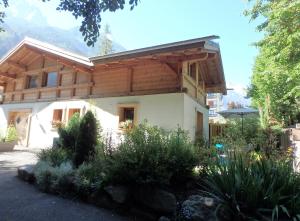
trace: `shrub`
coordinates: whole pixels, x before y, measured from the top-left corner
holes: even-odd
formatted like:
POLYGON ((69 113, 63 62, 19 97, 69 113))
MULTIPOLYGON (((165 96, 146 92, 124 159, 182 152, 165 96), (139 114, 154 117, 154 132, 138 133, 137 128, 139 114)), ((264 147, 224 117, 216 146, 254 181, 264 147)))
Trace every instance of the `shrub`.
POLYGON ((176 132, 168 133, 157 127, 152 127, 145 123, 144 123, 136 127, 126 133, 124 140, 105 162, 107 162, 106 173, 109 181, 117 183, 123 183, 135 185, 143 184, 156 185, 165 185, 171 184, 171 180, 183 180, 191 174, 193 167, 198 163, 193 149, 193 145, 189 142, 185 133, 179 129, 176 132))
POLYGON ((60 147, 69 149, 73 152, 75 152, 77 141, 79 135, 80 129, 80 121, 81 121, 79 113, 75 113, 72 117, 68 123, 65 127, 60 127, 58 128, 59 140, 59 145, 60 147))
POLYGON ((16 129, 14 125, 12 124, 10 124, 7 129, 5 138, 5 142, 12 142, 17 140, 18 138, 17 130, 16 129))
POLYGON ((219 200, 220 204, 216 212, 225 211, 229 213, 231 217, 230 220, 276 220, 280 219, 287 220, 300 220, 300 179, 299 175, 293 172, 291 165, 284 162, 277 162, 267 159, 258 160, 253 162, 241 155, 233 154, 233 157, 228 159, 226 164, 217 163, 215 166, 208 167, 207 176, 204 181, 205 185, 204 187, 207 193, 219 200))
POLYGON ((87 163, 85 162, 78 167, 75 174, 75 187, 77 192, 82 196, 88 196, 95 192, 97 192, 101 187, 103 182, 103 178, 102 167, 99 167, 99 164, 95 161, 91 161, 93 162, 87 163))
POLYGON ((38 157, 39 161, 43 161, 48 163, 51 166, 55 167, 61 165, 61 164, 70 160, 71 160, 71 155, 70 151, 67 150, 62 148, 48 148, 50 149, 45 149, 41 150, 38 154, 38 157))
POLYGON ((82 119, 80 123, 79 130, 79 132, 75 149, 74 164, 77 166, 81 165, 83 162, 89 159, 90 155, 92 155, 95 153, 95 149, 98 142, 99 134, 99 129, 97 121, 94 115, 91 111, 88 111, 82 119))
POLYGON ((70 186, 72 185, 72 181, 69 178, 73 176, 74 170, 73 172, 72 164, 69 162, 64 162, 62 163, 58 166, 52 166, 49 162, 45 161, 39 161, 36 165, 34 169, 34 172, 36 179, 37 184, 40 189, 45 192, 54 192, 64 194, 67 192, 70 192, 70 186))

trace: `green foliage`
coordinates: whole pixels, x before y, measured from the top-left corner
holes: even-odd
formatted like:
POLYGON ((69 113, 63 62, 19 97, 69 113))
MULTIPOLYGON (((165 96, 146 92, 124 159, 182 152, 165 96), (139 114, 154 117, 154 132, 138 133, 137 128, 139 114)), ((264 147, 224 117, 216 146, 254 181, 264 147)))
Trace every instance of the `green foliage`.
POLYGON ((91 111, 88 111, 82 119, 80 123, 79 130, 80 131, 77 138, 77 143, 75 148, 74 159, 74 163, 77 167, 78 166, 89 159, 91 155, 95 154, 95 149, 98 142, 99 134, 99 127, 96 119, 94 115, 91 111))
POLYGON ((45 192, 52 192, 62 194, 69 192, 72 187, 72 182, 71 177, 73 176, 74 172, 72 166, 70 162, 64 162, 57 166, 53 166, 49 161, 45 161, 41 160, 36 165, 34 169, 34 172, 36 179, 37 184, 40 189, 45 192))
POLYGON ((253 99, 253 104, 260 108, 262 115, 268 117, 268 124, 271 125, 277 124, 286 125, 294 123, 300 120, 299 118, 300 76, 300 31, 299 27, 300 23, 300 2, 297 0, 277 0, 273 1, 263 0, 256 1, 251 9, 245 12, 246 16, 250 16, 251 20, 261 17, 266 20, 258 26, 258 30, 264 32, 265 36, 257 45, 260 51, 255 63, 251 86, 249 90, 249 94, 253 99))
POLYGON ((77 145, 77 142, 80 130, 80 123, 81 121, 79 113, 75 113, 70 120, 67 125, 68 126, 58 128, 59 139, 59 143, 60 147, 66 148, 71 150, 74 153, 77 145))
POLYGON ((59 147, 65 149, 72 154, 74 165, 78 166, 89 159, 89 157, 95 153, 95 148, 98 143, 98 139, 100 138, 99 133, 100 131, 98 123, 94 115, 91 111, 88 111, 82 119, 78 113, 74 114, 67 125, 58 129, 59 139, 59 147))
POLYGON ((9 125, 7 129, 5 138, 5 142, 12 142, 17 140, 18 138, 17 130, 16 130, 15 126, 11 124, 12 125, 9 125))
POLYGON ((119 146, 107 159, 106 172, 109 182, 130 184, 137 185, 143 184, 156 185, 166 185, 183 180, 191 175, 193 169, 198 163, 193 146, 188 140, 186 134, 181 129, 168 133, 157 127, 149 126, 146 122, 129 131, 125 136, 124 140, 119 146))
POLYGON ((88 196, 99 190, 101 188, 103 181, 103 176, 104 176, 103 172, 102 163, 101 159, 100 159, 96 157, 92 161, 81 164, 76 171, 75 176, 75 183, 76 191, 82 196, 88 196))
POLYGON ((231 215, 230 220, 300 220, 300 179, 299 174, 294 173, 291 164, 284 162, 265 159, 254 161, 250 160, 244 156, 235 153, 229 158, 225 164, 217 162, 215 166, 208 167, 207 176, 204 181, 204 186, 205 192, 219 200, 220 204, 217 209, 217 214, 221 211, 226 211, 231 215))
POLYGON ((67 150, 62 148, 50 148, 48 149, 44 149, 39 152, 37 156, 39 161, 47 162, 49 165, 55 167, 60 165, 70 160, 71 160, 71 155, 70 151, 67 150))

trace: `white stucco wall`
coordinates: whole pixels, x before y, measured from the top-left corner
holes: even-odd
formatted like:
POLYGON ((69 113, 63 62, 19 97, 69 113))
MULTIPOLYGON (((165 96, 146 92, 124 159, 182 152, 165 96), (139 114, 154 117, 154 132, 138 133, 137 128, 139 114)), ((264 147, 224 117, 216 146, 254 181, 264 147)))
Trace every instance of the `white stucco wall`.
POLYGON ((32 111, 29 138, 29 146, 36 147, 44 147, 51 146, 54 137, 57 137, 57 132, 52 129, 51 123, 54 109, 64 109, 64 115, 68 114, 68 109, 73 108, 80 108, 83 110, 87 110, 91 109, 96 115, 99 120, 104 132, 114 132, 118 131, 119 120, 118 111, 118 104, 137 104, 137 118, 139 123, 146 119, 150 124, 159 126, 165 129, 173 129, 179 126, 186 130, 188 130, 192 139, 194 138, 196 123, 196 110, 201 111, 204 116, 204 132, 206 137, 208 138, 208 110, 184 93, 172 93, 170 94, 149 95, 139 96, 128 96, 120 97, 100 98, 89 100, 60 101, 52 102, 44 102, 13 104, 6 104, 0 105, 0 130, 4 131, 7 126, 7 120, 9 111, 15 111, 18 109, 31 109, 32 111))
POLYGON ((207 141, 209 138, 209 121, 208 114, 209 112, 207 108, 201 105, 188 95, 184 94, 184 115, 183 120, 184 118, 184 124, 183 128, 188 131, 191 138, 192 139, 196 138, 195 137, 196 127, 197 111, 202 112, 203 116, 203 136, 207 141))

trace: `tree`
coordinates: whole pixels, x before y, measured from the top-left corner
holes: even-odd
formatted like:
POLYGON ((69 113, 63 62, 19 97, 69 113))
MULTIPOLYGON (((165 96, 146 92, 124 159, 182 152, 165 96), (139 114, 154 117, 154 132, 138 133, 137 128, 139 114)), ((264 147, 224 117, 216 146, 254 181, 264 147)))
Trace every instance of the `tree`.
POLYGON ((100 56, 101 55, 105 55, 109 54, 113 52, 113 44, 111 39, 111 35, 110 26, 107 24, 106 23, 104 32, 101 37, 100 56))
POLYGON ((79 133, 77 139, 77 143, 75 151, 74 162, 77 167, 83 163, 83 162, 88 160, 95 152, 95 149, 98 142, 99 134, 99 127, 97 121, 97 120, 94 115, 91 111, 88 111, 84 116, 81 121, 79 127, 79 133))
MULTIPOLYGON (((57 8, 58 11, 67 11, 71 13, 77 19, 82 17, 82 22, 79 30, 80 30, 84 39, 88 46, 94 46, 95 43, 100 34, 101 22, 101 13, 108 11, 114 12, 120 9, 123 10, 126 4, 127 0, 84 0, 86 1, 78 0, 59 0, 59 4, 57 8)), ((132 10, 138 4, 139 0, 129 0, 129 4, 132 10)), ((9 0, 0 0, 0 6, 8 7, 9 0)), ((2 23, 4 16, 4 12, 0 12, 0 23, 2 23)), ((44 2, 50 1, 52 0, 41 0, 44 2)))
MULTIPOLYGON (((261 24, 257 26, 257 30, 265 33, 264 38, 255 44, 259 49, 259 54, 256 59, 253 71, 251 85, 249 89, 249 94, 252 98, 254 105, 260 108, 261 112, 268 108, 268 113, 269 124, 277 124, 286 125, 294 123, 299 115, 300 81, 300 0, 256 0, 251 9, 246 11, 245 15, 250 17, 251 21, 261 17, 265 20, 261 24)), ((255 0, 247 0, 251 2, 255 0)))

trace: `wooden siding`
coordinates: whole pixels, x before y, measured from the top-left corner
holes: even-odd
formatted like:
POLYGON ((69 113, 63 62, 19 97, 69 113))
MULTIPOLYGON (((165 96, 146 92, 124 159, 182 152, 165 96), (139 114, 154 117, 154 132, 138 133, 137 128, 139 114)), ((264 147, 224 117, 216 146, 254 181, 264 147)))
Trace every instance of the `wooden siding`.
POLYGON ((204 82, 203 82, 199 79, 203 79, 203 73, 201 73, 200 65, 197 61, 196 79, 193 79, 189 74, 189 62, 184 62, 183 64, 182 73, 182 86, 185 91, 192 97, 196 99, 198 102, 204 106, 206 105, 206 96, 204 82))
POLYGON ((30 63, 25 71, 16 73, 16 79, 7 82, 7 84, 4 95, 4 103, 14 103, 40 101, 50 101, 68 99, 119 96, 166 93, 173 92, 181 91, 180 78, 178 74, 165 64, 158 62, 150 62, 152 63, 143 62, 134 66, 126 65, 116 68, 105 67, 101 66, 96 67, 93 73, 85 73, 74 69, 73 67, 65 66, 56 61, 50 60, 46 57, 40 56, 30 63), (46 87, 42 85, 45 81, 45 73, 54 71, 58 72, 57 87, 46 87), (37 81, 38 87, 29 89, 26 88, 28 75, 38 75, 37 81))

